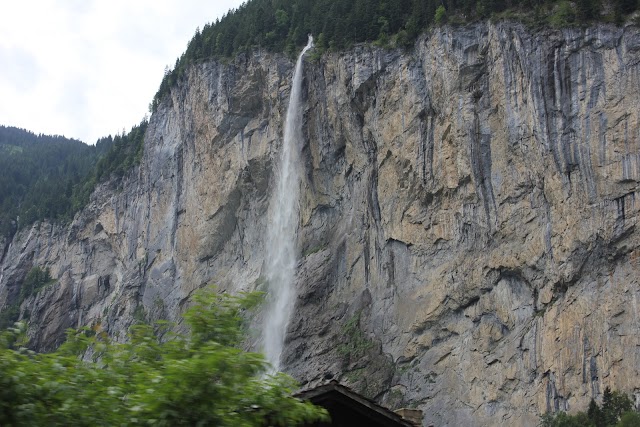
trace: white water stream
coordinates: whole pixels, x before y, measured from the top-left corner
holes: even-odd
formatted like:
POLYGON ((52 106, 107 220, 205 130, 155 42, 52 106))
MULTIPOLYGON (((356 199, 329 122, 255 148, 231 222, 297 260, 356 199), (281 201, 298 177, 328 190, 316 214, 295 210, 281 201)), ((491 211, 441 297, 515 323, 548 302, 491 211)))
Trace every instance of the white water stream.
POLYGON ((263 327, 263 350, 267 360, 275 371, 280 370, 280 360, 283 349, 286 331, 293 309, 295 301, 294 279, 297 260, 296 241, 296 233, 299 225, 298 210, 298 201, 300 185, 300 150, 302 143, 302 76, 303 56, 313 45, 313 38, 309 35, 309 41, 298 58, 295 68, 284 128, 283 146, 281 150, 276 180, 276 187, 272 196, 266 241, 267 264, 266 273, 269 285, 263 327))

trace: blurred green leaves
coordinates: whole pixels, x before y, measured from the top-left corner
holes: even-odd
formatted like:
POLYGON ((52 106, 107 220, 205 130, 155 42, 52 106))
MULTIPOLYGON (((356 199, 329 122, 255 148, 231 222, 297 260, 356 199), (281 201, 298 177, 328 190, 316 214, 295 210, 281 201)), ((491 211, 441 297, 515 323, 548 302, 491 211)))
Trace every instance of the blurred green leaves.
POLYGON ((231 296, 210 289, 199 294, 184 317, 191 330, 186 334, 169 333, 169 324, 136 325, 130 329, 127 343, 112 342, 98 324, 92 329, 68 330, 66 342, 55 353, 37 354, 21 347, 24 327, 20 325, 0 334, 0 425, 9 426, 291 426, 327 418, 326 411, 290 396, 297 386, 293 379, 283 374, 268 375, 267 365, 262 355, 243 351, 240 347, 245 321, 245 312, 258 304, 262 296, 254 293, 231 296))

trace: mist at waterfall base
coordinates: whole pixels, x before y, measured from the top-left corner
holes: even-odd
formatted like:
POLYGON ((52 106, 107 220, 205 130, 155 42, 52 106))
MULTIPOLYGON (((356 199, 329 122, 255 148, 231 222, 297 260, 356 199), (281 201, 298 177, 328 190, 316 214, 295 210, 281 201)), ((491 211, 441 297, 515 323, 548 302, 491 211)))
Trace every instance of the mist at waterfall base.
POLYGON ((266 275, 269 284, 263 324, 263 351, 274 372, 280 370, 280 360, 283 349, 286 332, 295 301, 294 277, 297 260, 296 235, 299 223, 298 214, 298 201, 301 175, 299 161, 302 142, 302 78, 303 56, 313 45, 313 38, 309 35, 309 41, 297 59, 291 87, 291 92, 284 127, 283 144, 281 149, 275 187, 270 206, 270 220, 267 228, 266 245, 267 258, 266 275))

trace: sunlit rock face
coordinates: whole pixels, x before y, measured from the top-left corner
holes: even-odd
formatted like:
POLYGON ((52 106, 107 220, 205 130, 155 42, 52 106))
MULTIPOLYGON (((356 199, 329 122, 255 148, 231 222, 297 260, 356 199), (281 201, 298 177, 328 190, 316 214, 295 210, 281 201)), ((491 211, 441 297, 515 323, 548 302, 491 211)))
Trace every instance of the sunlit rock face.
MULTIPOLYGON (((585 410, 591 397, 600 397, 606 386, 640 396, 640 319, 638 309, 640 262, 637 191, 640 178, 640 32, 636 27, 530 31, 513 22, 435 29, 407 51, 358 46, 347 52, 326 54, 305 64, 303 88, 304 116, 295 311, 288 330, 281 366, 304 383, 314 384, 333 377, 390 407, 413 406, 425 411, 425 422, 437 425, 535 425, 546 410, 585 410)), ((293 71, 292 59, 257 51, 226 64, 211 62, 194 65, 150 120, 142 163, 120 185, 101 185, 87 208, 68 226, 42 224, 20 233, 3 248, 0 284, 0 306, 16 300, 23 277, 33 265, 47 266, 58 282, 23 302, 21 313, 29 318, 33 346, 47 350, 60 343, 65 328, 93 324, 119 337, 136 320, 177 319, 192 292, 208 282, 230 291, 264 289, 268 211, 293 71)))

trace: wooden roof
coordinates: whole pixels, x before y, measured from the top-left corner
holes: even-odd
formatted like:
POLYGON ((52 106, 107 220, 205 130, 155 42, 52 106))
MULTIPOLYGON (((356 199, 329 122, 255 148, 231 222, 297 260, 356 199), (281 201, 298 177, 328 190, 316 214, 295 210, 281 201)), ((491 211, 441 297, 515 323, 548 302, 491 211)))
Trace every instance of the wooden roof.
POLYGON ((323 407, 330 413, 332 420, 330 424, 317 424, 321 426, 355 426, 360 425, 374 427, 416 427, 416 425, 390 410, 359 394, 333 380, 327 384, 299 392, 296 397, 309 401, 316 405, 323 407))

